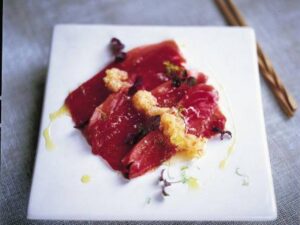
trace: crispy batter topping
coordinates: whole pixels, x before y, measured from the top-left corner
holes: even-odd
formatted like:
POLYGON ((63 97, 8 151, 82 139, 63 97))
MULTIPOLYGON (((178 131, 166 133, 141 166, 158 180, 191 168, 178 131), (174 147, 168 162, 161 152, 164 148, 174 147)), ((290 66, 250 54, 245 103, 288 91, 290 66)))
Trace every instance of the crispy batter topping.
POLYGON ((160 128, 165 136, 169 138, 171 143, 176 146, 178 151, 185 151, 188 155, 192 157, 197 155, 201 155, 206 139, 204 138, 199 138, 194 135, 186 133, 186 126, 184 121, 177 109, 172 108, 158 107, 157 104, 157 99, 149 92, 144 90, 140 90, 134 95, 132 99, 134 107, 138 110, 143 112, 149 116, 161 116, 160 123, 160 128))
POLYGON ((121 88, 125 87, 129 87, 131 85, 126 81, 128 78, 128 74, 126 71, 120 70, 116 68, 112 68, 105 71, 106 72, 106 76, 103 79, 106 87, 112 91, 114 92, 118 92, 121 88))
POLYGON ((151 116, 155 116, 160 115, 169 110, 169 108, 158 107, 157 104, 157 100, 151 93, 151 92, 144 90, 139 90, 133 97, 132 99, 134 107, 138 110, 144 112, 146 115, 151 116))
POLYGON ((173 145, 177 146, 178 150, 178 151, 182 151, 186 152, 189 156, 193 157, 194 156, 201 155, 205 143, 205 139, 200 137, 200 138, 194 135, 186 133, 186 127, 184 121, 178 114, 164 113, 161 115, 161 119, 160 126, 165 136, 169 137, 170 141, 173 145))

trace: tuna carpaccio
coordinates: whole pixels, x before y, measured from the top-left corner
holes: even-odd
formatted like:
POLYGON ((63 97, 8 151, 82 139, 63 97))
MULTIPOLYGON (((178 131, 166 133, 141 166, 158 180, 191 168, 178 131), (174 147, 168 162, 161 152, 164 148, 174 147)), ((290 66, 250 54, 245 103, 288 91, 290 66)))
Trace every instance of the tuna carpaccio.
POLYGON ((180 54, 179 49, 174 41, 166 41, 161 43, 133 49, 127 53, 127 58, 122 62, 113 62, 91 79, 83 84, 69 95, 65 102, 71 113, 75 125, 80 128, 91 146, 94 154, 99 155, 108 162, 112 169, 120 171, 127 178, 133 178, 142 175, 157 167, 177 153, 176 146, 172 145, 168 139, 159 128, 159 116, 149 117, 136 110, 131 101, 133 93, 140 89, 151 91, 152 95, 156 97, 159 107, 180 107, 187 127, 187 132, 197 136, 209 138, 218 132, 224 130, 226 119, 218 107, 218 92, 211 86, 206 84, 206 79, 205 75, 199 75, 192 86, 185 82, 180 85, 176 85, 170 76, 166 75, 165 61, 184 69, 184 59, 180 54), (116 68, 128 72, 128 81, 133 87, 125 88, 116 93, 112 93, 104 85, 105 70, 110 68, 116 68))

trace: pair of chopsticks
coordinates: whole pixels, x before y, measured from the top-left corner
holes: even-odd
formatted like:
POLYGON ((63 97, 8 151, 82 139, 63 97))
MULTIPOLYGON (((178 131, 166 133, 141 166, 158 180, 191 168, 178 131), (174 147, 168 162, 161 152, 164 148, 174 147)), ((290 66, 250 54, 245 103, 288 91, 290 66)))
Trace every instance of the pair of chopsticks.
MULTIPOLYGON (((287 91, 275 70, 270 60, 267 56, 263 51, 259 44, 257 42, 257 51, 259 64, 259 68, 263 76, 268 83, 279 104, 281 108, 285 113, 288 117, 292 117, 297 109, 297 104, 293 97, 287 91)), ((241 14, 238 9, 231 0, 215 0, 216 3, 220 10, 223 14, 228 23, 233 26, 247 26, 246 22, 241 14)))

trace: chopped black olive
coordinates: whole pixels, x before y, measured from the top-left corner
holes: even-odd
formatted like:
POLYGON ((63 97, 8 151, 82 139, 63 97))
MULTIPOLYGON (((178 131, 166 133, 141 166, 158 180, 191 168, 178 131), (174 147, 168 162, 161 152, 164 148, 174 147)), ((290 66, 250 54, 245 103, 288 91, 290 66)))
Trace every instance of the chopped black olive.
POLYGON ((197 80, 193 77, 188 77, 186 81, 187 85, 191 87, 191 86, 195 86, 197 84, 197 80))
POLYGON ((212 131, 216 133, 221 133, 221 129, 217 127, 212 127, 212 131))
POLYGON ((148 132, 145 127, 141 126, 139 126, 138 131, 135 133, 128 134, 125 140, 125 143, 131 146, 132 145, 134 145, 145 136, 148 132))
POLYGON ((125 140, 125 144, 127 144, 131 146, 132 145, 133 145, 138 141, 139 137, 139 133, 134 133, 132 134, 128 134, 125 140))
POLYGON ((74 128, 81 130, 88 124, 88 121, 84 122, 80 124, 74 126, 74 128))
POLYGON ((171 79, 173 88, 174 87, 180 87, 182 83, 186 82, 185 83, 189 86, 193 86, 197 84, 197 82, 196 78, 192 77, 188 77, 188 71, 182 67, 175 65, 168 61, 164 62, 164 63, 166 74, 171 79))
POLYGON ((135 133, 128 134, 126 140, 125 138, 125 143, 129 145, 134 145, 137 143, 150 132, 154 130, 158 129, 160 122, 160 116, 155 116, 150 118, 149 118, 144 125, 139 125, 138 128, 137 132, 135 133))
POLYGON ((142 85, 142 77, 137 77, 134 83, 130 89, 128 91, 128 95, 132 96, 133 95, 137 92, 137 91, 142 85))
POLYGON ((172 79, 172 86, 175 87, 180 87, 181 83, 181 79, 176 75, 174 75, 172 79))
POLYGON ((147 123, 147 127, 148 127, 150 131, 152 131, 158 128, 160 123, 160 116, 155 116, 151 117, 147 123))
POLYGON ((126 58, 126 53, 125 52, 122 52, 118 53, 115 57, 115 62, 121 62, 125 60, 126 58))
POLYGON ((188 75, 187 70, 186 71, 185 69, 181 71, 181 75, 183 79, 186 79, 188 75))

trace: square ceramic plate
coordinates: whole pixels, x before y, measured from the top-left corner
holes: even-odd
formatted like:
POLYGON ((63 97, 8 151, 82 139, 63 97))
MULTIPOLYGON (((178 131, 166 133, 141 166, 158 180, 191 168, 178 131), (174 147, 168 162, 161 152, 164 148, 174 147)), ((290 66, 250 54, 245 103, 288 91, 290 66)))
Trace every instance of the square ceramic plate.
POLYGON ((47 83, 33 180, 28 210, 28 219, 104 220, 268 220, 275 219, 277 215, 261 101, 254 31, 247 28, 181 27, 103 26, 61 25, 55 27, 53 38, 47 83), (79 131, 73 128, 73 123, 69 117, 62 117, 52 124, 52 137, 56 146, 51 152, 46 150, 42 132, 49 123, 49 114, 60 107, 68 93, 95 74, 112 59, 107 47, 111 37, 119 37, 126 45, 126 51, 137 46, 159 42, 168 39, 174 39, 178 43, 190 67, 197 69, 207 74, 210 82, 215 84, 220 93, 220 100, 228 120, 227 128, 233 132, 233 138, 222 141, 216 138, 208 142, 205 157, 189 162, 174 160, 151 172, 128 182, 119 174, 111 170, 103 160, 91 153, 91 149, 79 131), (186 184, 173 185, 169 190, 170 196, 166 198, 161 197, 161 188, 157 181, 162 168, 167 168, 173 179, 181 179, 182 173, 197 178, 198 188, 191 188, 186 184), (90 176, 90 183, 82 183, 80 178, 84 175, 90 176), (227 166, 221 170, 220 163, 227 157, 227 166), (184 165, 189 167, 185 170, 181 170, 184 165), (229 154, 230 145, 234 151, 229 154))

